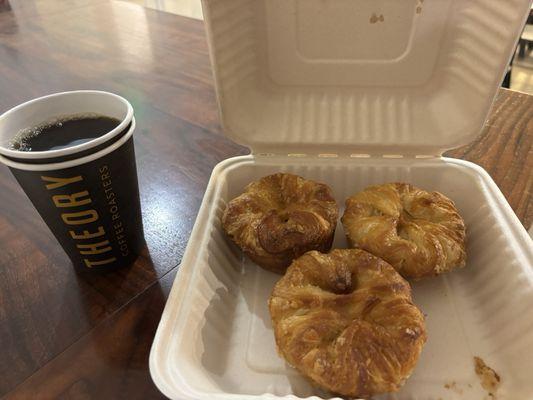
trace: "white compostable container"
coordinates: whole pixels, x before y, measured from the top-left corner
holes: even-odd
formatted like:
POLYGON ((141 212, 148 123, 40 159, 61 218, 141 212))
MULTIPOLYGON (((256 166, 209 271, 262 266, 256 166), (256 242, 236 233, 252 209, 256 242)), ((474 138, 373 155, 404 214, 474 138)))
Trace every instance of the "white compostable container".
MULTIPOLYGON (((531 6, 529 0, 202 0, 223 128, 228 137, 251 148, 253 155, 223 160, 214 170, 155 338, 149 360, 153 380, 163 393, 173 399, 289 399, 332 396, 316 389, 277 355, 266 299, 280 276, 261 269, 245 257, 225 236, 219 220, 227 202, 239 194, 247 183, 280 170, 330 184, 342 212, 345 198, 369 185, 397 181, 408 182, 425 189, 440 191, 454 200, 467 225, 467 268, 412 283, 414 300, 427 316, 428 340, 413 375, 398 393, 375 396, 374 400, 479 400, 488 396, 474 370, 474 356, 479 356, 502 377, 497 400, 533 400, 533 249, 531 239, 489 175, 477 164, 441 157, 443 151, 472 141, 482 128, 531 6)), ((334 248, 347 247, 341 223, 337 225, 334 248)))

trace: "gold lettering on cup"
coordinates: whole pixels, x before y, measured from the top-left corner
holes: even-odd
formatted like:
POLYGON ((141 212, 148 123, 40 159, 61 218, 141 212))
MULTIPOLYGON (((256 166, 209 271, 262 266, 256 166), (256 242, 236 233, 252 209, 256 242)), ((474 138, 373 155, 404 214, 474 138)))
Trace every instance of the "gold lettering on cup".
MULTIPOLYGON (((99 213, 94 209, 82 209, 87 205, 93 203, 88 189, 69 194, 57 194, 51 196, 54 204, 58 209, 75 209, 73 210, 63 210, 68 212, 61 212, 61 218, 66 225, 73 226, 92 224, 99 219, 99 213), (83 207, 81 210, 77 207, 83 207)), ((110 241, 106 237, 106 232, 102 224, 96 228, 91 225, 86 227, 79 227, 78 230, 69 230, 70 237, 76 241, 85 241, 97 238, 101 238, 97 243, 76 243, 76 247, 80 255, 97 255, 113 251, 110 241)), ((77 182, 84 181, 81 175, 71 177, 67 178, 44 176, 40 177, 46 184, 47 190, 55 190, 77 182)), ((113 255, 105 259, 95 260, 88 258, 83 258, 84 265, 89 268, 110 264, 117 260, 113 255)))
POLYGON ((42 180, 46 182, 53 182, 48 184, 47 183, 46 188, 49 190, 56 189, 69 184, 81 181, 83 180, 82 176, 79 175, 71 178, 69 178, 49 177, 45 176, 41 176, 42 180))
POLYGON ((105 231, 103 227, 99 225, 97 232, 92 233, 87 230, 83 230, 82 234, 77 234, 75 231, 71 230, 69 232, 72 238, 80 240, 93 238, 105 235, 105 231))
POLYGON ((112 257, 107 259, 98 261, 92 261, 87 259, 83 259, 85 264, 88 268, 92 268, 94 266, 99 266, 111 263, 117 260, 115 257, 112 257))
POLYGON ((74 207, 90 204, 92 201, 89 196, 89 192, 85 190, 86 191, 79 192, 69 195, 61 194, 52 196, 54 203, 58 208, 74 207))
POLYGON ((92 255, 104 253, 112 250, 112 247, 108 245, 110 244, 109 240, 105 240, 97 243, 87 244, 77 244, 76 247, 80 250, 80 254, 87 255, 92 255))
POLYGON ((99 217, 97 211, 93 209, 83 211, 71 213, 61 213, 61 217, 66 224, 71 225, 78 225, 87 224, 96 221, 99 217))

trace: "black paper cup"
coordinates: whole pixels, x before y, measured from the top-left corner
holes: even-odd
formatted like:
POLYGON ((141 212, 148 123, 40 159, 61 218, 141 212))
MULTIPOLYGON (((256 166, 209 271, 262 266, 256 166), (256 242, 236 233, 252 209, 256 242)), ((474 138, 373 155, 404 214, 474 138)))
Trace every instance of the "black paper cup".
POLYGON ((84 271, 106 271, 131 264, 139 253, 144 243, 133 139, 135 124, 131 107, 126 100, 110 93, 90 91, 78 91, 58 94, 24 103, 0 116, 0 161, 6 164, 77 269, 84 271), (90 142, 60 150, 37 152, 20 152, 8 149, 6 145, 19 130, 37 125, 54 117, 85 112, 92 112, 121 119, 121 124, 116 129, 90 142), (65 96, 68 100, 69 107, 48 107, 47 99, 65 96))

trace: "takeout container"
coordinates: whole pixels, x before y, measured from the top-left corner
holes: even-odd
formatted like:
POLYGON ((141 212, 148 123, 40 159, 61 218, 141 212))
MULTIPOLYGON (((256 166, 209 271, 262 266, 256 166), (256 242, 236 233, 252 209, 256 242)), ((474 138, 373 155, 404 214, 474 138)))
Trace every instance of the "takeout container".
MULTIPOLYGON (((427 316, 428 341, 413 375, 398 393, 373 397, 379 399, 437 400, 480 399, 487 395, 474 371, 474 356, 479 356, 502 377, 496 399, 527 400, 533 398, 533 253, 530 238, 490 176, 479 165, 440 156, 446 150, 472 141, 483 126, 530 7, 530 0, 409 1, 375 0, 203 0, 203 5, 224 134, 252 149, 252 155, 227 159, 215 167, 155 338, 150 357, 151 376, 159 389, 171 399, 293 399, 316 395, 328 398, 329 394, 318 391, 277 355, 266 301, 279 276, 263 270, 250 261, 225 237, 219 221, 227 201, 241 192, 247 183, 280 170, 330 184, 341 208, 348 196, 369 185, 401 180, 452 197, 467 224, 467 266, 462 270, 412 283, 415 302, 427 316)), ((348 247, 339 222, 333 247, 348 247)))

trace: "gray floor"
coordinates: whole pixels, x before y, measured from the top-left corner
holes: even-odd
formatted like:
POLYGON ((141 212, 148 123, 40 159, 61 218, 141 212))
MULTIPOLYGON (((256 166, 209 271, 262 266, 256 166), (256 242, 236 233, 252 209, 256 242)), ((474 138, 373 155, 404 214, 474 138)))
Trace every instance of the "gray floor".
POLYGON ((530 55, 525 57, 523 60, 515 59, 514 65, 512 69, 511 89, 531 94, 533 94, 533 53, 530 53, 530 55))

